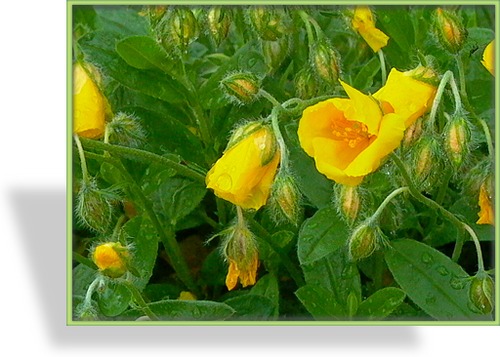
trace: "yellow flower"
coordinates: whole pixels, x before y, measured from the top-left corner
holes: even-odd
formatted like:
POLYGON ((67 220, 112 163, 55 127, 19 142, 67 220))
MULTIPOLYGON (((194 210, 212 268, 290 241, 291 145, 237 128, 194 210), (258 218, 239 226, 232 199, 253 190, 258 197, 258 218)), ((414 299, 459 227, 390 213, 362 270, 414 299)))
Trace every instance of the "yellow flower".
POLYGON ((479 201, 478 203, 480 207, 480 211, 478 214, 479 218, 476 223, 479 224, 487 224, 494 225, 494 220, 495 220, 493 207, 489 193, 485 183, 483 183, 480 188, 479 197, 479 201))
POLYGON ((90 138, 97 138, 103 135, 104 131, 105 123, 106 103, 104 98, 96 85, 92 80, 84 69, 80 63, 75 63, 73 70, 73 132, 80 136, 90 138))
POLYGON ((495 75, 495 46, 494 41, 493 39, 486 47, 483 53, 483 58, 481 62, 488 71, 493 75, 495 75))
POLYGON ((364 176, 374 171, 380 166, 382 159, 398 147, 403 138, 405 129, 412 124, 414 120, 427 111, 435 93, 435 89, 431 90, 427 86, 432 86, 414 79, 410 76, 393 69, 388 79, 387 85, 377 92, 373 97, 365 95, 341 81, 340 82, 350 99, 334 98, 318 103, 305 109, 299 123, 298 134, 301 146, 308 155, 314 158, 318 171, 340 184, 355 186, 362 182, 364 176))
POLYGON ((92 259, 102 273, 107 276, 114 278, 117 278, 123 275, 127 270, 127 261, 129 257, 128 249, 119 243, 114 242, 110 242, 99 245, 95 248, 92 255, 92 259))
POLYGON ((372 12, 368 6, 357 6, 355 9, 353 18, 352 19, 352 25, 355 30, 359 33, 372 49, 374 52, 378 52, 381 48, 386 46, 389 39, 389 37, 381 31, 375 27, 375 22, 373 18, 372 12))
POLYGON ((226 287, 230 290, 234 289, 239 279, 239 280, 243 287, 254 285, 256 282, 257 269, 259 264, 258 255, 259 254, 255 254, 249 265, 243 268, 239 266, 237 262, 231 259, 230 258, 228 272, 226 278, 226 287))
POLYGON ((416 69, 404 72, 400 72, 393 68, 389 74, 386 84, 372 96, 379 101, 384 113, 388 113, 392 112, 404 118, 406 127, 411 126, 414 122, 431 108, 437 89, 432 83, 434 82, 437 77, 433 71, 420 65, 416 69))
POLYGON ((279 162, 280 158, 279 150, 277 149, 274 134, 269 127, 258 125, 253 131, 227 149, 223 155, 214 165, 207 174, 206 179, 207 188, 211 188, 217 196, 245 209, 258 209, 266 204, 279 162))

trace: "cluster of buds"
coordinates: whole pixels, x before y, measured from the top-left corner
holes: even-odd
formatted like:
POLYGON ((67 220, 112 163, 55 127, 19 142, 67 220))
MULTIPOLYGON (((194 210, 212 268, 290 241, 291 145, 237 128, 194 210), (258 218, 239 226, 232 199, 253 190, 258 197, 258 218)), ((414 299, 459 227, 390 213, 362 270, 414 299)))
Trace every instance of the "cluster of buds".
POLYGON ((259 96, 261 81, 256 75, 250 72, 237 72, 228 75, 221 80, 220 84, 222 89, 231 100, 237 104, 242 105, 249 104, 255 101, 259 96))
POLYGON ((434 28, 440 43, 445 49, 454 54, 458 53, 463 47, 466 41, 468 34, 459 17, 454 12, 441 8, 435 9, 434 18, 434 28))

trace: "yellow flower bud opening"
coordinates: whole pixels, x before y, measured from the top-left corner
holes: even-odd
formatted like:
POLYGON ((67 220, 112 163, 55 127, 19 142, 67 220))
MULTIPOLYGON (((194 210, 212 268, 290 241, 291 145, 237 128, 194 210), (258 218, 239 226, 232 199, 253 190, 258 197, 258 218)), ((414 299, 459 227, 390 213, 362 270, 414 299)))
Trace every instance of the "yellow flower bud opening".
POLYGON ((92 255, 92 259, 101 272, 105 275, 114 278, 121 277, 127 270, 127 260, 129 256, 128 250, 119 243, 110 242, 102 244, 96 247, 92 255))
POLYGON ((98 138, 102 136, 104 132, 105 124, 106 102, 97 86, 92 80, 80 63, 75 63, 73 70, 73 132, 80 136, 88 138, 98 138))
POLYGON ((355 31, 357 31, 361 36, 367 43, 374 52, 378 52, 381 48, 386 46, 388 42, 389 38, 387 35, 375 27, 375 23, 372 12, 368 6, 357 6, 354 12, 352 20, 352 25, 355 31))
POLYGON ((495 225, 495 220, 494 211, 492 201, 486 182, 485 182, 480 186, 479 199, 478 204, 480 208, 480 212, 478 214, 479 218, 476 223, 479 224, 486 224, 495 225))
POLYGON ((446 49, 452 53, 458 53, 462 48, 468 35, 467 31, 456 14, 450 11, 439 8, 435 12, 435 25, 440 42, 446 49))
POLYGON ((482 60, 481 62, 486 69, 494 76, 495 74, 495 41, 493 40, 486 46, 484 51, 483 54, 482 60))
POLYGON ((276 146, 274 134, 268 126, 262 126, 261 128, 253 132, 229 148, 207 173, 206 180, 207 188, 211 188, 217 196, 245 209, 258 209, 266 204, 280 159, 279 151, 276 146))

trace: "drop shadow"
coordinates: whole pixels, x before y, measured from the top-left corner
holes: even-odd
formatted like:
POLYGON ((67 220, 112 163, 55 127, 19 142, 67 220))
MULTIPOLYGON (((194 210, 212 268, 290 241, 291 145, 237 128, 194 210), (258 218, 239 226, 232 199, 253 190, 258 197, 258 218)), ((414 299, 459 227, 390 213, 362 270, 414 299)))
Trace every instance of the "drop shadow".
POLYGON ((264 346, 268 348, 333 347, 354 346, 364 348, 404 349, 417 346, 421 343, 416 327, 410 326, 213 326, 66 326, 66 280, 67 276, 66 249, 68 242, 66 235, 67 220, 66 193, 64 188, 50 188, 17 188, 9 190, 9 199, 15 214, 21 235, 22 247, 26 253, 26 262, 31 272, 32 283, 39 295, 38 299, 47 326, 45 332, 49 341, 57 347, 83 347, 87 346, 114 347, 118 344, 122 347, 183 347, 198 348, 217 347, 236 348, 258 346, 264 346))

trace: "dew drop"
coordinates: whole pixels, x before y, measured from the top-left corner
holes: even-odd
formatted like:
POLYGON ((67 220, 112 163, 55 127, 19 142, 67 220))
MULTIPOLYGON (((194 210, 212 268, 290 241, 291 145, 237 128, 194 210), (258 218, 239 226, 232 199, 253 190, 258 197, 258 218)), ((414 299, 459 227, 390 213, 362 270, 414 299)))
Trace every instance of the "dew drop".
POLYGON ((449 271, 443 266, 439 266, 437 269, 438 273, 443 276, 445 276, 449 274, 449 271))
POLYGON ((217 185, 219 189, 223 191, 227 191, 231 189, 232 185, 232 181, 231 177, 227 174, 223 174, 218 178, 217 183, 217 185))
POLYGON ((458 290, 460 290, 464 288, 465 284, 464 280, 459 278, 455 276, 453 276, 450 280, 450 285, 453 289, 458 290))
POLYGON ((436 297, 434 296, 428 296, 425 300, 426 303, 429 304, 434 304, 436 301, 436 297))
POLYGON ((433 263, 433 259, 431 255, 427 253, 424 253, 421 258, 422 262, 426 265, 429 265, 433 263))

